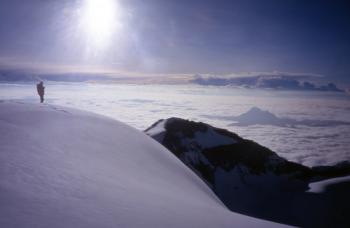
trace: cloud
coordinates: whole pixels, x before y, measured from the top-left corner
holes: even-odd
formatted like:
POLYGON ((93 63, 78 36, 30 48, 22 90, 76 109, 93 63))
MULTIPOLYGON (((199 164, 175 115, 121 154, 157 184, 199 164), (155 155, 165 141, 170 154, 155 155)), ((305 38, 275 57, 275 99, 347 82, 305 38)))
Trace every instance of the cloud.
POLYGON ((174 85, 191 83, 193 84, 219 86, 233 86, 249 88, 275 89, 286 90, 322 91, 345 92, 344 90, 340 89, 333 83, 329 83, 325 85, 316 85, 312 80, 323 77, 322 75, 309 73, 271 72, 250 72, 236 73, 223 76, 180 74, 156 74, 135 72, 123 71, 118 71, 107 68, 102 69, 98 67, 89 66, 57 65, 40 64, 41 68, 34 65, 28 62, 19 62, 14 60, 4 59, 0 57, 0 82, 26 82, 42 80, 46 81, 63 82, 94 82, 128 84, 170 84, 174 85))
MULTIPOLYGON (((339 101, 339 97, 347 98, 345 94, 338 94, 341 96, 330 96, 326 93, 315 96, 309 93, 290 99, 296 93, 291 93, 286 96, 279 96, 280 93, 266 93, 256 90, 251 90, 247 93, 225 88, 216 89, 203 86, 175 86, 116 84, 59 83, 46 83, 47 94, 46 99, 49 104, 53 104, 72 107, 102 114, 124 122, 140 130, 144 130, 157 120, 174 116, 207 123, 220 128, 225 128, 242 136, 255 141, 271 149, 287 159, 310 166, 321 165, 331 165, 344 160, 350 160, 349 146, 350 130, 350 125, 336 125, 313 127, 302 125, 295 127, 277 127, 273 125, 263 124, 246 126, 230 126, 234 121, 230 119, 220 119, 216 117, 227 117, 238 116, 255 106, 269 111, 278 118, 289 118, 295 120, 308 119, 314 121, 318 120, 349 121, 350 106, 348 102, 339 101), (205 114, 214 116, 212 118, 204 117, 205 114)), ((17 84, 7 83, 0 84, 0 99, 9 99, 37 103, 38 99, 34 83, 17 84)))
POLYGON ((224 86, 235 86, 249 88, 275 89, 288 90, 316 91, 322 91, 345 92, 340 89, 333 83, 329 83, 325 85, 317 85, 311 81, 312 79, 323 76, 315 74, 310 74, 282 72, 272 72, 270 73, 264 72, 260 73, 247 73, 245 76, 244 74, 224 76, 209 76, 195 75, 190 82, 197 84, 203 85, 224 86))
POLYGON ((345 93, 349 94, 350 96, 350 88, 347 88, 345 91, 345 93))
MULTIPOLYGON (((225 76, 232 78, 243 77, 255 77, 259 76, 268 77, 286 77, 302 79, 311 78, 320 78, 324 77, 324 76, 320 74, 310 73, 305 73, 285 72, 277 71, 274 71, 270 72, 248 72, 232 73, 225 76)), ((211 75, 207 75, 205 76, 209 76, 211 75)))

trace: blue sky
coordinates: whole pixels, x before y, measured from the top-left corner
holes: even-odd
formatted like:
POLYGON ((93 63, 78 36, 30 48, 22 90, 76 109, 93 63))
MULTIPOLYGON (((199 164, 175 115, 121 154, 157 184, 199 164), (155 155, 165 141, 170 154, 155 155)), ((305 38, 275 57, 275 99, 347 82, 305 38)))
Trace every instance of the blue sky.
POLYGON ((208 1, 204 0, 122 0, 118 1, 104 0, 113 6, 114 13, 112 20, 104 19, 108 13, 105 8, 91 14, 86 14, 87 3, 94 0, 59 1, 47 0, 1 0, 0 5, 0 62, 2 67, 37 69, 43 71, 53 70, 62 71, 106 71, 127 73, 154 74, 229 74, 241 72, 292 72, 324 75, 327 79, 337 82, 350 83, 350 4, 345 1, 257 0, 208 1), (96 21, 100 23, 98 28, 92 26, 96 21), (83 18, 89 16, 88 23, 83 18))

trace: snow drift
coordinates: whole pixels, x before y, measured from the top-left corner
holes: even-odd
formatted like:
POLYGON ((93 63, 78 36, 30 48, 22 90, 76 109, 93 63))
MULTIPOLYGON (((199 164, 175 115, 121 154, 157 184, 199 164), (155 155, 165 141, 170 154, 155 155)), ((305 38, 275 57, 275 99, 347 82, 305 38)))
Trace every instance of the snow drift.
POLYGON ((261 220, 230 212, 213 193, 205 183, 164 147, 141 132, 117 121, 101 116, 71 109, 48 105, 36 105, 1 101, 0 107, 0 227, 72 227, 76 228, 83 227, 235 227, 277 227, 282 225, 261 220))

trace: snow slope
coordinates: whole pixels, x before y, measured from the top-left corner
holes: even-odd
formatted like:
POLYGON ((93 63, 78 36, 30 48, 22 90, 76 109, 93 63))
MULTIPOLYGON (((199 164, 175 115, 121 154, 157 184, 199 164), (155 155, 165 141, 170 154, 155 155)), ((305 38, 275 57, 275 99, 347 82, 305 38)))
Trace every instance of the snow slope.
POLYGON ((277 227, 284 226, 230 212, 216 197, 212 191, 189 169, 165 148, 144 134, 120 122, 101 116, 76 110, 49 105, 38 105, 0 101, 0 227, 66 227, 97 227, 101 228, 108 227, 277 227))
POLYGON ((315 193, 322 193, 326 191, 329 187, 339 184, 348 183, 350 183, 350 176, 344 176, 346 177, 341 177, 324 180, 322 181, 314 182, 309 185, 310 189, 309 188, 308 192, 315 193))

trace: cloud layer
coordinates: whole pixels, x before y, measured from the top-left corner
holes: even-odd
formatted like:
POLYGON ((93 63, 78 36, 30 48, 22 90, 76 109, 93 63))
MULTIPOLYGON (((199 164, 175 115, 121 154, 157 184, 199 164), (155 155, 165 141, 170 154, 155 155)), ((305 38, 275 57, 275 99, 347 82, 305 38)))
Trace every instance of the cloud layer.
MULTIPOLYGON (((328 123, 323 121, 345 122, 349 121, 350 105, 347 95, 340 93, 325 93, 319 92, 307 93, 291 91, 242 90, 229 87, 209 87, 193 85, 152 85, 73 83, 61 83, 45 82, 46 94, 45 99, 48 103, 72 107, 94 112, 108 116, 124 122, 140 130, 144 130, 158 120, 175 116, 196 121, 205 122, 214 126, 227 129, 244 137, 255 141, 275 151, 280 155, 290 160, 311 166, 334 164, 344 160, 350 160, 349 146, 350 132, 350 125, 325 124, 317 127, 305 125, 299 125, 295 127, 283 127, 269 124, 265 125, 231 126, 233 119, 211 118, 202 115, 225 117, 238 116, 246 112, 254 106, 259 107, 264 110, 268 110, 278 118, 284 119, 288 118, 296 121, 309 120, 328 123)), ((12 99, 37 103, 38 99, 34 83, 16 84, 0 84, 0 99, 12 99)))

